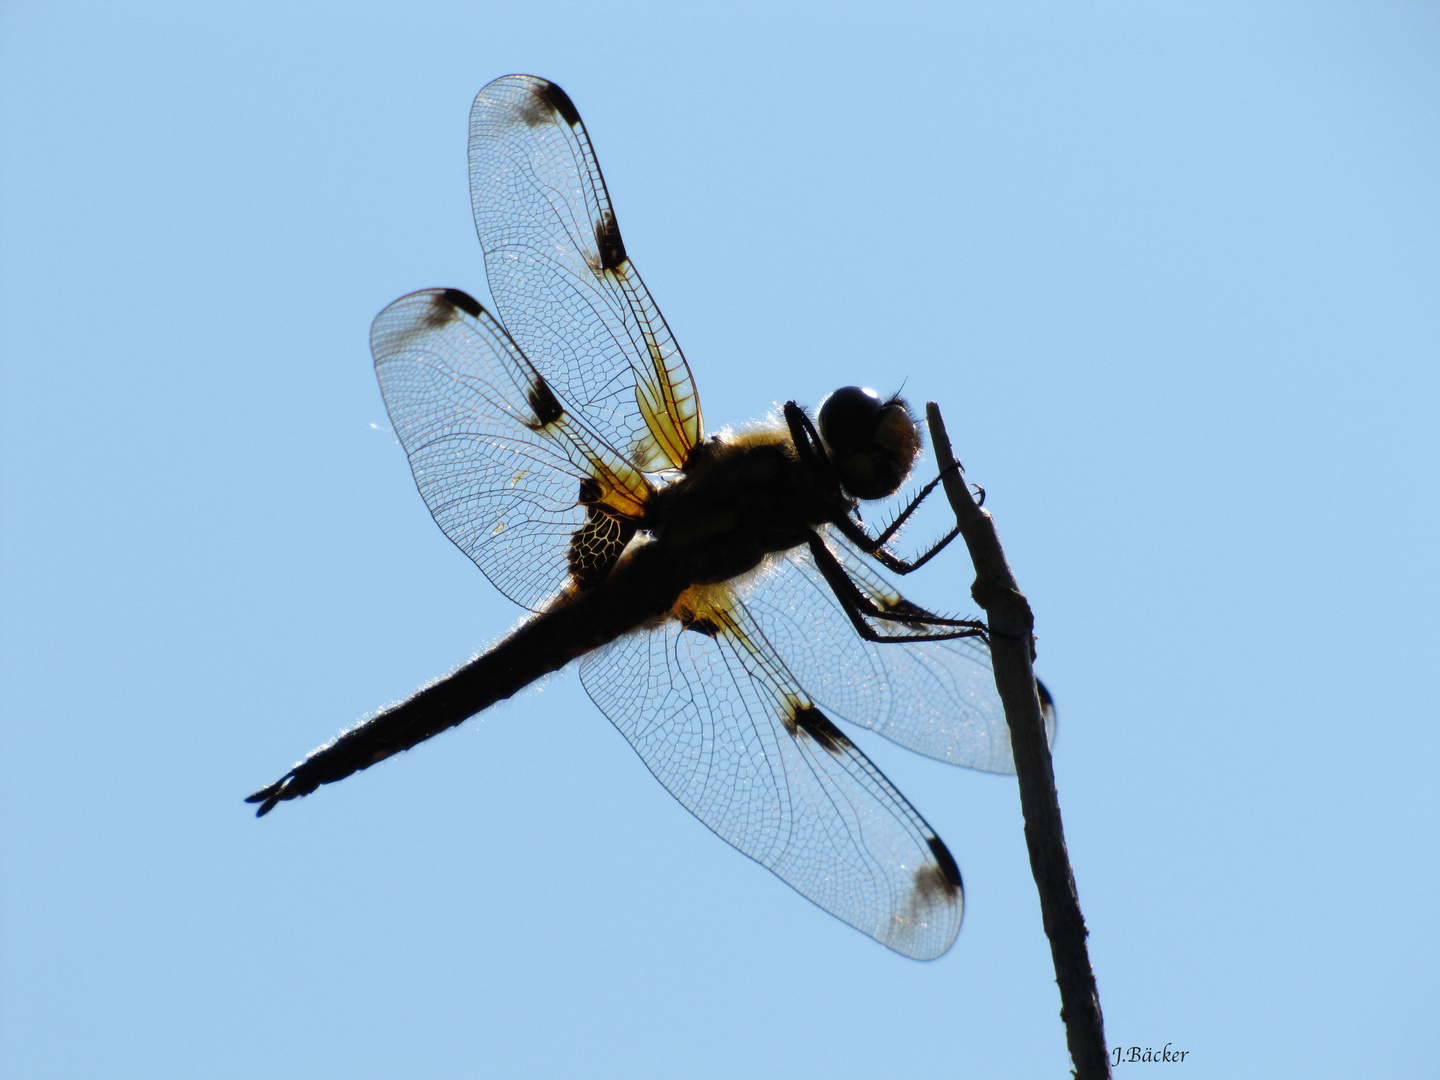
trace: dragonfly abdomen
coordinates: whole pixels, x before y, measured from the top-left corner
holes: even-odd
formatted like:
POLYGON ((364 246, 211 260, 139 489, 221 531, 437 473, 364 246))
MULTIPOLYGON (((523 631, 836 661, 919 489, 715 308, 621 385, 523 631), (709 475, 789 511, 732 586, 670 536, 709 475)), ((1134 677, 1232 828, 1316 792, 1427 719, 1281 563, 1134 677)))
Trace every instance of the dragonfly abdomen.
POLYGON ((264 816, 280 801, 301 797, 412 747, 452 727, 586 653, 669 612, 690 582, 660 545, 642 545, 601 585, 561 599, 549 609, 534 616, 488 651, 421 690, 403 702, 354 727, 312 753, 284 777, 246 799, 261 804, 256 816, 264 816))

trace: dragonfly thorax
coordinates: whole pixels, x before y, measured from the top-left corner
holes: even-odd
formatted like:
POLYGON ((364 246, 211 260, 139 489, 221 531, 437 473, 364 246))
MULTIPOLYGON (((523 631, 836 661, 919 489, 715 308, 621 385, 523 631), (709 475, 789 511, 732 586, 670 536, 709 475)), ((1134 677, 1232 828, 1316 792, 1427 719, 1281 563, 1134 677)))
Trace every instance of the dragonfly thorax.
POLYGON ((798 457, 787 434, 765 429, 730 438, 710 438, 692 449, 679 480, 657 492, 641 526, 675 557, 686 563, 692 584, 705 584, 729 580, 755 568, 768 555, 805 544, 812 528, 830 521, 853 505, 832 488, 828 492, 798 457))

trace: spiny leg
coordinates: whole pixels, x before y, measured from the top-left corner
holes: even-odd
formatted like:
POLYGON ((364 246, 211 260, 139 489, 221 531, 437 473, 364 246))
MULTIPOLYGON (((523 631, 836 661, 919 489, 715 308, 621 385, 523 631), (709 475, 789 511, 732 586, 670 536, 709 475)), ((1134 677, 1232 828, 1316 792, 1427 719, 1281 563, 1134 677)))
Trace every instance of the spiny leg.
POLYGON ((899 605, 885 609, 858 587, 818 534, 812 534, 807 544, 815 563, 857 632, 866 640, 882 643, 911 643, 977 637, 988 640, 985 625, 974 620, 951 619, 931 614, 902 599, 899 605), (930 633, 917 633, 899 637, 882 635, 868 622, 867 617, 907 626, 943 626, 957 629, 930 633))
MULTIPOLYGON (((835 526, 863 551, 875 558, 888 569, 903 575, 917 570, 947 546, 960 532, 959 524, 914 560, 903 559, 886 549, 885 545, 898 531, 924 500, 948 475, 948 468, 926 485, 911 501, 895 520, 877 537, 870 536, 861 523, 850 516, 848 511, 835 519, 835 526)), ((819 435, 809 417, 799 405, 792 401, 785 404, 784 415, 796 452, 803 463, 817 470, 826 485, 839 487, 839 480, 819 435)), ((952 468, 961 469, 957 461, 952 468)))
POLYGON ((784 407, 784 414, 793 444, 802 463, 818 470, 826 484, 839 488, 839 481, 818 433, 808 415, 795 401, 788 401, 784 407))

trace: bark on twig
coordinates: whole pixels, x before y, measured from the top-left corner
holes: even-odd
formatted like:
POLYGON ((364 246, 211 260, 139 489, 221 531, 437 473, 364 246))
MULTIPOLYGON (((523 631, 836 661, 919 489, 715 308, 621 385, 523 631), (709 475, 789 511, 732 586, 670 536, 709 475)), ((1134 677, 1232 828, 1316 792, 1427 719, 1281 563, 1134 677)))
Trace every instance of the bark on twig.
POLYGON ((1053 771, 1032 664, 1034 657, 1033 614, 1009 567, 991 517, 973 500, 961 469, 957 466, 937 404, 927 402, 927 419, 945 489, 977 573, 971 596, 986 611, 995 679, 1010 730, 1030 861, 1040 898, 1044 930, 1050 942, 1068 1045, 1077 1080, 1100 1080, 1111 1076, 1098 993, 1086 946, 1086 931, 1065 843, 1053 771))

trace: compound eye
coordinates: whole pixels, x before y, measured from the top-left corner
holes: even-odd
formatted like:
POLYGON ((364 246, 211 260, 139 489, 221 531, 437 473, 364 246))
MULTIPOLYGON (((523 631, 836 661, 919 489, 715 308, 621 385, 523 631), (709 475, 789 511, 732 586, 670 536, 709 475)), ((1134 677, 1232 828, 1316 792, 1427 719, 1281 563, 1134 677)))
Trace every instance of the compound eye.
POLYGON ((919 454, 919 435, 903 401, 897 397, 882 403, 874 390, 851 386, 835 391, 820 407, 818 419, 819 430, 841 484, 851 496, 864 500, 883 499, 898 490, 919 454))
POLYGON ((882 407, 877 393, 871 389, 848 385, 832 393, 821 405, 818 416, 819 433, 833 454, 844 455, 863 451, 872 444, 882 407))

